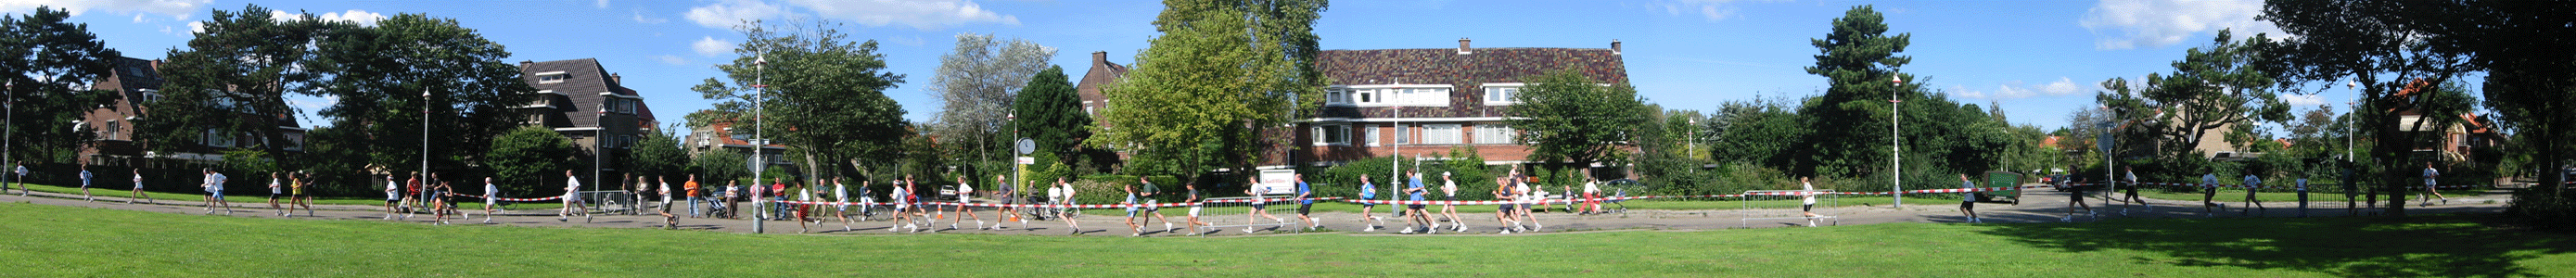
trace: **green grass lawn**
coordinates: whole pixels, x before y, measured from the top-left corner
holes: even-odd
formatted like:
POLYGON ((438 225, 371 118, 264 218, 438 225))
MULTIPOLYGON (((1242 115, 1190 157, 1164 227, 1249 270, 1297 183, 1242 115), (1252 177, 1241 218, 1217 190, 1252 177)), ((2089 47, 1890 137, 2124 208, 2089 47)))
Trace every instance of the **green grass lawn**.
POLYGON ((1623 231, 1502 236, 1407 236, 1324 233, 1272 236, 1142 238, 949 234, 831 236, 723 233, 640 229, 594 229, 424 225, 368 221, 299 220, 190 215, 0 203, 0 237, 19 239, 0 247, 0 266, 14 276, 46 277, 325 276, 738 276, 1009 277, 1106 276, 1392 276, 1683 277, 1811 276, 1832 277, 1969 277, 2024 276, 2095 277, 2576 276, 2576 237, 2498 230, 2483 224, 2490 216, 2421 216, 2409 218, 2327 218, 2117 219, 2098 223, 1965 225, 1908 223, 1830 227, 1695 231, 1623 231))

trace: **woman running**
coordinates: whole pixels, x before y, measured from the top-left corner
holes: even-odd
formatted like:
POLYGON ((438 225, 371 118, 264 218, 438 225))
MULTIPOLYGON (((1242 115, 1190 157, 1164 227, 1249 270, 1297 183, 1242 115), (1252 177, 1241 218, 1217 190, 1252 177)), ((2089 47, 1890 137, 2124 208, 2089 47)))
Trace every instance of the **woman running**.
POLYGON ((486 219, 482 223, 488 224, 492 222, 498 206, 497 203, 500 196, 498 194, 499 190, 491 177, 487 177, 484 181, 486 184, 482 197, 484 200, 484 209, 486 212, 486 219))
POLYGON ((266 201, 279 216, 289 216, 284 207, 280 205, 279 199, 287 197, 284 191, 284 186, 281 175, 272 171, 271 182, 266 185, 271 192, 266 201))
POLYGON ((125 201, 129 204, 135 203, 132 199, 139 197, 145 199, 147 204, 153 203, 157 201, 151 198, 144 190, 143 175, 140 174, 139 168, 132 170, 133 189, 129 195, 129 200, 125 201))
POLYGON ((297 173, 289 174, 290 180, 290 205, 289 211, 290 217, 292 208, 300 207, 307 211, 307 217, 316 216, 311 206, 311 196, 304 193, 303 189, 308 181, 313 181, 310 173, 297 173))
POLYGON ((916 233, 919 230, 913 225, 911 216, 905 212, 910 209, 910 189, 903 185, 903 180, 895 180, 888 197, 894 204, 894 209, 892 210, 893 220, 903 225, 890 226, 887 231, 892 232, 898 231, 901 228, 912 227, 916 233))
POLYGON ((383 207, 386 212, 385 220, 392 220, 400 213, 398 206, 402 200, 400 189, 402 184, 391 174, 386 174, 385 179, 386 185, 384 191, 387 197, 383 207))
POLYGON ((968 183, 966 175, 960 175, 957 177, 956 196, 956 204, 952 206, 956 213, 963 217, 952 219, 950 230, 957 230, 959 222, 967 218, 974 218, 978 223, 979 230, 983 228, 984 221, 972 211, 974 210, 966 205, 972 204, 972 198, 974 191, 973 187, 968 183))
POLYGON ((1442 188, 1441 189, 1444 195, 1441 212, 1448 220, 1453 225, 1452 230, 1455 232, 1464 232, 1466 229, 1465 221, 1457 215, 1455 207, 1457 187, 1449 172, 1444 171, 1442 175, 1444 179, 1442 188))

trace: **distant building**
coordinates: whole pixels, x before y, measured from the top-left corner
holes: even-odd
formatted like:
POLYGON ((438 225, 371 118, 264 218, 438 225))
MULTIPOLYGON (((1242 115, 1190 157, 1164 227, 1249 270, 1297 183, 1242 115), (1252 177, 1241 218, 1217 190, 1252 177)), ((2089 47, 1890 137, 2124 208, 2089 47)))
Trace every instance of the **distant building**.
POLYGON ((658 123, 637 91, 623 86, 621 76, 608 71, 594 58, 520 63, 524 81, 536 89, 537 97, 529 103, 516 107, 526 113, 525 124, 548 127, 574 141, 582 151, 607 158, 600 162, 602 175, 624 174, 619 168, 627 162, 615 160, 631 150, 645 132, 657 130, 658 123))
POLYGON ((1288 156, 1270 159, 1265 165, 1330 165, 1353 160, 1394 155, 1413 157, 1442 157, 1458 146, 1473 146, 1488 165, 1524 164, 1533 149, 1513 138, 1519 133, 1505 122, 1517 118, 1510 112, 1516 95, 1527 85, 1523 78, 1569 68, 1606 85, 1628 81, 1619 41, 1611 41, 1608 48, 1472 48, 1468 39, 1461 38, 1457 48, 1423 49, 1331 50, 1321 51, 1318 68, 1331 81, 1322 100, 1308 100, 1323 105, 1312 118, 1298 119, 1295 129, 1296 144, 1288 156))
MULTIPOLYGON (((86 112, 77 127, 96 134, 97 140, 81 147, 76 162, 91 165, 140 166, 144 163, 161 162, 199 163, 218 162, 224 159, 220 152, 228 148, 259 145, 266 137, 252 134, 222 134, 208 130, 192 142, 148 142, 147 138, 137 134, 137 123, 150 120, 147 104, 163 97, 159 90, 166 81, 158 71, 162 61, 120 57, 112 61, 113 66, 110 75, 92 84, 93 89, 114 91, 112 104, 98 107, 86 112), (169 153, 149 151, 149 144, 181 144, 169 153)), ((290 152, 302 152, 306 130, 290 115, 261 115, 244 113, 239 116, 246 118, 276 117, 284 123, 278 127, 287 141, 281 149, 290 152)))
MULTIPOLYGON (((2400 116, 2396 124, 2400 132, 2405 133, 2418 140, 2409 143, 2416 156, 2435 158, 2447 163, 2472 161, 2486 163, 2494 163, 2502 157, 2479 157, 2475 155, 2478 150, 2500 147, 2508 138, 2494 127, 2493 119, 2473 113, 2453 115, 2435 115, 2435 119, 2425 119, 2426 115, 2420 108, 2394 112, 2400 116), (2437 118, 2447 116, 2451 119, 2437 118)), ((2424 90, 2432 89, 2433 84, 2418 78, 2389 98, 2396 99, 2407 99, 2424 90)))
MULTIPOLYGON (((690 134, 682 140, 692 158, 710 151, 731 151, 750 154, 753 146, 746 133, 741 136, 736 136, 732 122, 714 122, 692 130, 690 134)), ((783 159, 784 146, 777 144, 767 144, 760 147, 760 154, 772 165, 782 166, 793 165, 791 161, 783 159)))

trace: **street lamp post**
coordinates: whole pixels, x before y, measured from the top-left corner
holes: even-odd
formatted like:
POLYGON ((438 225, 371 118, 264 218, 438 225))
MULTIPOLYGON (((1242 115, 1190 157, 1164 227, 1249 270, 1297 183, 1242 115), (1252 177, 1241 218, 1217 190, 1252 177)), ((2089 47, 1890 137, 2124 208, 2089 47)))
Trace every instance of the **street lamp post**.
MULTIPOLYGON (((755 65, 755 75, 753 105, 755 109, 755 125, 752 143, 755 178, 752 186, 762 186, 763 175, 766 167, 765 144, 767 140, 763 137, 761 128, 765 110, 764 93, 767 86, 764 81, 765 75, 765 52, 756 56, 755 65)), ((755 233, 765 233, 765 226, 766 218, 771 216, 766 215, 767 210, 762 209, 760 196, 755 196, 755 218, 753 227, 755 233)), ((778 192, 770 192, 770 194, 781 194, 778 192)))
POLYGON ((1892 76, 1891 81, 1894 86, 1891 87, 1891 132, 1890 136, 1892 155, 1891 165, 1893 170, 1891 174, 1893 179, 1894 203, 1893 207, 1902 209, 1903 201, 1901 151, 1899 127, 1901 118, 1897 110, 1901 101, 1900 97, 1903 81, 1900 76, 1892 76))
MULTIPOLYGON (((432 95, 430 89, 424 88, 422 96, 422 113, 423 121, 421 139, 421 149, 420 153, 421 157, 419 173, 424 179, 428 173, 429 156, 428 152, 429 144, 429 121, 431 106, 430 100, 432 95)), ((423 181, 426 182, 435 182, 433 181, 423 181)))

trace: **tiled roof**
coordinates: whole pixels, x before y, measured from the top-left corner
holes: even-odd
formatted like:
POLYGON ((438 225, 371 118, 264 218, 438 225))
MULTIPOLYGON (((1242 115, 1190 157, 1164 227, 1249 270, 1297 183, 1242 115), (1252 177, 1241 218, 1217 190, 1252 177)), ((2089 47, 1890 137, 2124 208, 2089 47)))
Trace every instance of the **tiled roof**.
POLYGON ((1508 106, 1485 106, 1481 96, 1483 83, 1524 83, 1522 78, 1572 68, 1595 80, 1613 84, 1625 82, 1628 77, 1620 54, 1613 49, 1595 48, 1473 48, 1469 54, 1461 54, 1454 48, 1427 49, 1329 50, 1320 52, 1319 69, 1335 85, 1421 84, 1445 84, 1453 87, 1448 107, 1408 107, 1400 109, 1380 107, 1326 107, 1317 112, 1317 117, 1375 118, 1394 117, 1508 117, 1508 106))
POLYGON ((605 98, 598 93, 609 92, 632 96, 636 94, 633 90, 610 83, 607 71, 593 58, 537 62, 529 64, 522 69, 524 82, 539 90, 549 90, 562 94, 569 99, 569 105, 561 105, 554 112, 563 114, 564 118, 570 121, 572 127, 600 127, 600 117, 593 114, 600 110, 605 98), (563 82, 547 84, 541 84, 538 73, 555 72, 565 72, 567 79, 563 82))

